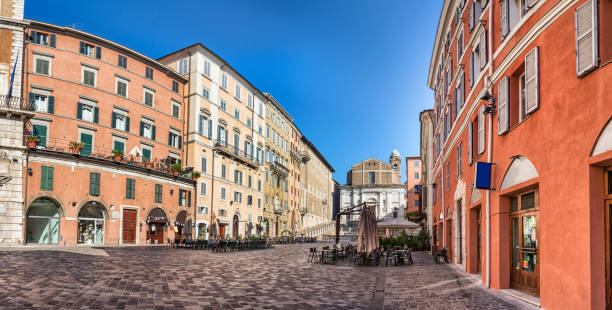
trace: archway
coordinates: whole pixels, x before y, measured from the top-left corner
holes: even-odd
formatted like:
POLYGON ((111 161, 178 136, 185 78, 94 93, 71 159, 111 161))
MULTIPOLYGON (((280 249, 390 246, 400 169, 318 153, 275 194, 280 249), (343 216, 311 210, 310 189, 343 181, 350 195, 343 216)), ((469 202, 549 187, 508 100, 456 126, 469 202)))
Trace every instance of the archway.
POLYGON ((269 223, 268 219, 264 219, 263 223, 265 235, 268 237, 269 237, 269 223))
POLYGON ((188 230, 185 224, 187 217, 187 212, 184 210, 179 212, 176 218, 175 223, 175 239, 178 239, 179 242, 182 242, 183 239, 187 239, 187 236, 188 230))
POLYGON ((77 243, 82 244, 104 244, 104 233, 105 221, 104 214, 101 204, 94 202, 87 202, 80 210, 78 216, 78 222, 77 243))
POLYGON ((233 239, 237 239, 239 234, 238 235, 239 229, 239 218, 237 214, 236 213, 233 217, 232 224, 232 235, 233 239))
POLYGON ((166 225, 168 221, 167 217, 164 211, 160 208, 153 208, 149 213, 147 217, 147 240, 152 244, 162 244, 164 240, 164 232, 166 225))
POLYGON ((26 235, 26 243, 39 244, 56 244, 59 242, 60 218, 59 206, 51 199, 44 197, 35 199, 30 205, 27 212, 26 235))

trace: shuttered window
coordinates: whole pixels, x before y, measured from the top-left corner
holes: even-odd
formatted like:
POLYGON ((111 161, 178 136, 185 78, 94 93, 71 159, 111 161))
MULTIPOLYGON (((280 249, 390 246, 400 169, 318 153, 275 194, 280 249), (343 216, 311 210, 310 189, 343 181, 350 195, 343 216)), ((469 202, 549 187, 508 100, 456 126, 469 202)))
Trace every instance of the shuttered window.
POLYGON ((161 184, 155 184, 155 202, 157 203, 161 203, 162 201, 162 194, 163 188, 161 184))
POLYGON ((525 0, 525 6, 526 4, 527 8, 531 8, 536 5, 539 0, 525 0))
POLYGON ((525 59, 525 102, 526 114, 530 113, 536 110, 539 106, 538 90, 539 86, 538 75, 538 47, 536 47, 532 50, 526 54, 525 59))
POLYGON ((480 34, 479 52, 480 62, 480 69, 484 68, 487 62, 487 34, 486 30, 483 29, 483 30, 480 34))
POLYGON ((473 124, 470 120, 469 124, 468 137, 468 164, 471 165, 473 161, 473 124))
POLYGON ((48 166, 41 166, 41 190, 53 191, 53 183, 54 167, 48 166))
POLYGON ((469 82, 470 80, 469 85, 470 89, 473 87, 475 79, 474 60, 474 56, 475 54, 473 50, 470 54, 469 61, 469 82))
POLYGON ((498 134, 500 135, 507 132, 509 128, 509 112, 510 114, 509 105, 509 77, 504 77, 498 84, 498 104, 499 102, 498 111, 498 134))
POLYGON ((457 148, 457 176, 459 179, 462 175, 462 142, 460 142, 457 148))
POLYGON ((576 9, 575 14, 576 47, 576 56, 577 76, 582 76, 594 69, 598 63, 597 16, 597 1, 590 0, 585 3, 576 9))
POLYGON ((510 20, 509 15, 509 3, 507 3, 511 0, 501 0, 500 3, 500 20, 501 38, 502 42, 508 34, 509 30, 509 24, 510 20))
POLYGON ((99 196, 100 194, 100 173, 90 172, 90 181, 89 194, 93 196, 99 196))
POLYGON ((126 181, 126 199, 135 199, 135 180, 133 179, 127 178, 126 181))
POLYGON ((485 108, 483 104, 479 109, 478 114, 478 154, 482 154, 484 152, 485 148, 485 117, 484 112, 485 108))

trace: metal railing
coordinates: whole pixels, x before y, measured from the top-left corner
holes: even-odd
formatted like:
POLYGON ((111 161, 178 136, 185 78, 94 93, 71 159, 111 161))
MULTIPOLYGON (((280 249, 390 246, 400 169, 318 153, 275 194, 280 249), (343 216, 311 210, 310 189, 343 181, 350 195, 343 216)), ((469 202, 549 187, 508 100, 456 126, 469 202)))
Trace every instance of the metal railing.
POLYGON ((36 111, 36 106, 34 101, 27 98, 15 97, 17 96, 0 95, 0 108, 5 108, 17 110, 30 111, 36 111))
POLYGON ((217 139, 213 141, 213 145, 215 149, 242 162, 257 169, 260 164, 253 156, 246 153, 235 146, 233 146, 225 141, 217 139))
POLYGON ((283 165, 280 161, 276 160, 274 162, 270 162, 270 166, 273 170, 273 171, 278 173, 286 177, 287 177, 289 173, 289 169, 283 165))
MULTIPOLYGON (((115 161, 112 146, 107 146, 83 145, 82 149, 76 149, 71 146, 71 142, 80 142, 62 138, 42 136, 37 136, 31 133, 24 134, 24 140, 27 148, 52 151, 57 152, 77 154, 81 156, 86 156, 92 158, 111 160, 115 161), (32 147, 27 144, 29 137, 36 137, 44 142, 38 141, 36 145, 32 147)), ((154 158, 150 160, 143 158, 141 154, 134 156, 125 153, 118 162, 128 165, 143 167, 164 173, 173 174, 170 162, 167 158, 161 159, 154 158)), ((180 176, 191 177, 183 173, 179 173, 180 176)))

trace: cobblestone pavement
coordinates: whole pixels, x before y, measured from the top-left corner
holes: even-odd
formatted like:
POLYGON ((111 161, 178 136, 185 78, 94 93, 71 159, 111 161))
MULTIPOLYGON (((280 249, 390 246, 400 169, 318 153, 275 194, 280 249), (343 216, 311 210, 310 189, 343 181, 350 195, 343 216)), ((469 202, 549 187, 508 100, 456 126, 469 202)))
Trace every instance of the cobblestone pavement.
POLYGON ((162 247, 116 247, 80 248, 76 252, 44 247, 0 248, 0 309, 44 308, 59 309, 302 309, 358 309, 379 308, 384 304, 385 309, 519 309, 522 305, 499 294, 483 288, 446 265, 431 264, 431 257, 425 253, 415 253, 415 265, 403 267, 359 267, 343 265, 323 265, 307 263, 308 249, 312 244, 298 245, 278 245, 273 249, 243 252, 219 253, 162 247), (99 255, 102 250, 108 255, 99 255))

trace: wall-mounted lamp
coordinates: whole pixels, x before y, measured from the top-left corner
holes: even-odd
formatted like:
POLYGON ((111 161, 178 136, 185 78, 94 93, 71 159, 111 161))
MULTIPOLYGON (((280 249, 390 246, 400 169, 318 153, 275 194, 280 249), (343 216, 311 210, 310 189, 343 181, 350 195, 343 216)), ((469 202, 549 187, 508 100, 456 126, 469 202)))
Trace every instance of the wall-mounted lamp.
POLYGON ((29 167, 27 171, 29 176, 32 176, 33 174, 33 172, 32 168, 29 167))
POLYGON ((174 191, 174 189, 170 189, 170 194, 173 195, 174 191))
POLYGON ((78 202, 72 202, 72 206, 75 207, 76 207, 77 203, 78 202))
POLYGON ((484 100, 488 101, 488 105, 485 108, 484 113, 487 114, 493 114, 495 111, 495 107, 496 109, 495 103, 496 99, 487 91, 480 99, 480 100, 484 100))

